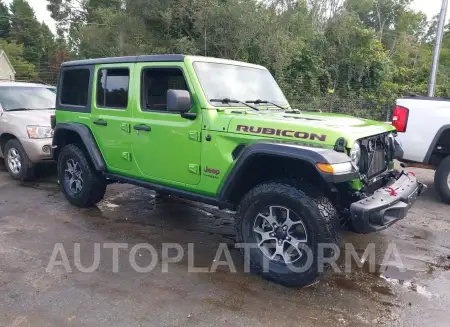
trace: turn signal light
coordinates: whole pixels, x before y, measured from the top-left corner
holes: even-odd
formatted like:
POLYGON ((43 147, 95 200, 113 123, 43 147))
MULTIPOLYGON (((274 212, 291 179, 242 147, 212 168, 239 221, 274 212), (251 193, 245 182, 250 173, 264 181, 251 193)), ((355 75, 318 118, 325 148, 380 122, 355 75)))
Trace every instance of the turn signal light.
POLYGON ((333 174, 334 173, 334 169, 332 165, 330 164, 321 163, 317 163, 316 166, 319 170, 325 173, 333 174))
POLYGON ((342 163, 333 164, 325 163, 317 163, 316 166, 318 170, 324 173, 337 175, 355 172, 357 171, 357 167, 356 169, 351 162, 344 162, 342 163))

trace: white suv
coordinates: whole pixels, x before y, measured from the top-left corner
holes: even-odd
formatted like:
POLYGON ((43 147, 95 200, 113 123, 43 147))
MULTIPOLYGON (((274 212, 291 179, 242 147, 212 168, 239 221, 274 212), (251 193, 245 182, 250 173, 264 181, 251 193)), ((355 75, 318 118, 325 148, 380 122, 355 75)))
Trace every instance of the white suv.
POLYGON ((14 179, 23 180, 29 180, 33 178, 35 170, 35 164, 43 161, 52 159, 51 148, 53 132, 50 126, 51 118, 54 112, 56 97, 55 93, 51 91, 47 85, 30 83, 12 82, 0 82, 0 157, 4 157, 6 166, 9 172, 14 179))

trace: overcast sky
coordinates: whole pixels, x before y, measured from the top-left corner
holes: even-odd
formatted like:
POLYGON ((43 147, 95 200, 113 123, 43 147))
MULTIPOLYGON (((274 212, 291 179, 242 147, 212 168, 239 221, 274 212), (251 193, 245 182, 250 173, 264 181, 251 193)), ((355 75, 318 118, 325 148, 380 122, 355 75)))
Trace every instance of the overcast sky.
MULTIPOLYGON (((416 10, 426 13, 429 18, 433 18, 432 17, 440 12, 442 4, 442 0, 414 0, 412 5, 411 7, 416 10)), ((449 5, 447 12, 447 22, 450 18, 450 7, 449 5)))
MULTIPOLYGON (((33 8, 38 19, 38 20, 46 22, 52 31, 55 32, 55 23, 46 8, 47 4, 47 0, 27 0, 33 8)), ((442 1, 440 0, 414 0, 412 6, 413 9, 426 13, 429 18, 431 18, 440 12, 442 1)), ((447 22, 450 18, 450 5, 449 10, 447 14, 447 22)), ((11 0, 6 0, 7 4, 11 2, 11 0)))

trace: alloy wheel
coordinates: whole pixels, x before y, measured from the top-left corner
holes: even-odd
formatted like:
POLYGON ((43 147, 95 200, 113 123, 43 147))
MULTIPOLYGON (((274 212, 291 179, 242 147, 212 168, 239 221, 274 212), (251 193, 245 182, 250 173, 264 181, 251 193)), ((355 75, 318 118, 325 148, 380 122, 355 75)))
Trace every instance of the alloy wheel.
POLYGON ((254 221, 253 231, 259 248, 265 256, 271 260, 280 262, 286 264, 292 264, 299 260, 304 254, 301 249, 303 245, 307 243, 308 239, 306 228, 301 219, 294 211, 282 206, 266 206, 262 212, 258 213, 254 221))
POLYGON ((64 182, 67 188, 72 194, 77 195, 82 191, 83 187, 83 176, 80 164, 73 159, 69 159, 65 165, 65 169, 64 182))
POLYGON ((21 157, 19 151, 15 148, 10 148, 7 155, 7 162, 10 170, 13 174, 17 175, 20 173, 22 166, 21 157))

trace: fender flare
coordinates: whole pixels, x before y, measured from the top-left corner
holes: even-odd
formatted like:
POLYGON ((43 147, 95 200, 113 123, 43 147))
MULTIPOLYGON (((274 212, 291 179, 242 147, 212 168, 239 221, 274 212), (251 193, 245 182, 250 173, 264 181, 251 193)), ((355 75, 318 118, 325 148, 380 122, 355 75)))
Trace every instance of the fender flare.
POLYGON ((439 129, 430 145, 429 149, 428 150, 424 159, 424 164, 429 164, 431 157, 436 147, 438 142, 442 135, 445 131, 450 130, 450 125, 448 124, 443 126, 439 129))
POLYGON ((316 163, 323 163, 336 164, 350 162, 349 156, 342 152, 339 152, 332 149, 319 148, 304 146, 297 144, 270 142, 257 142, 241 148, 235 163, 229 172, 220 189, 218 198, 223 201, 230 198, 236 184, 244 175, 247 168, 246 165, 252 159, 257 156, 264 155, 274 156, 293 159, 301 161, 311 165, 321 177, 323 181, 330 184, 340 183, 360 178, 357 170, 348 173, 337 175, 326 174, 316 168, 316 163))
MULTIPOLYGON (((99 149, 96 141, 90 129, 86 125, 78 123, 57 123, 54 130, 53 143, 52 141, 53 149, 58 149, 61 144, 65 144, 64 139, 63 141, 65 131, 75 132, 80 138, 84 145, 87 151, 87 154, 90 158, 96 170, 102 172, 106 172, 106 164, 102 155, 99 149)), ((59 151, 54 151, 54 159, 57 160, 56 156, 59 151)))

